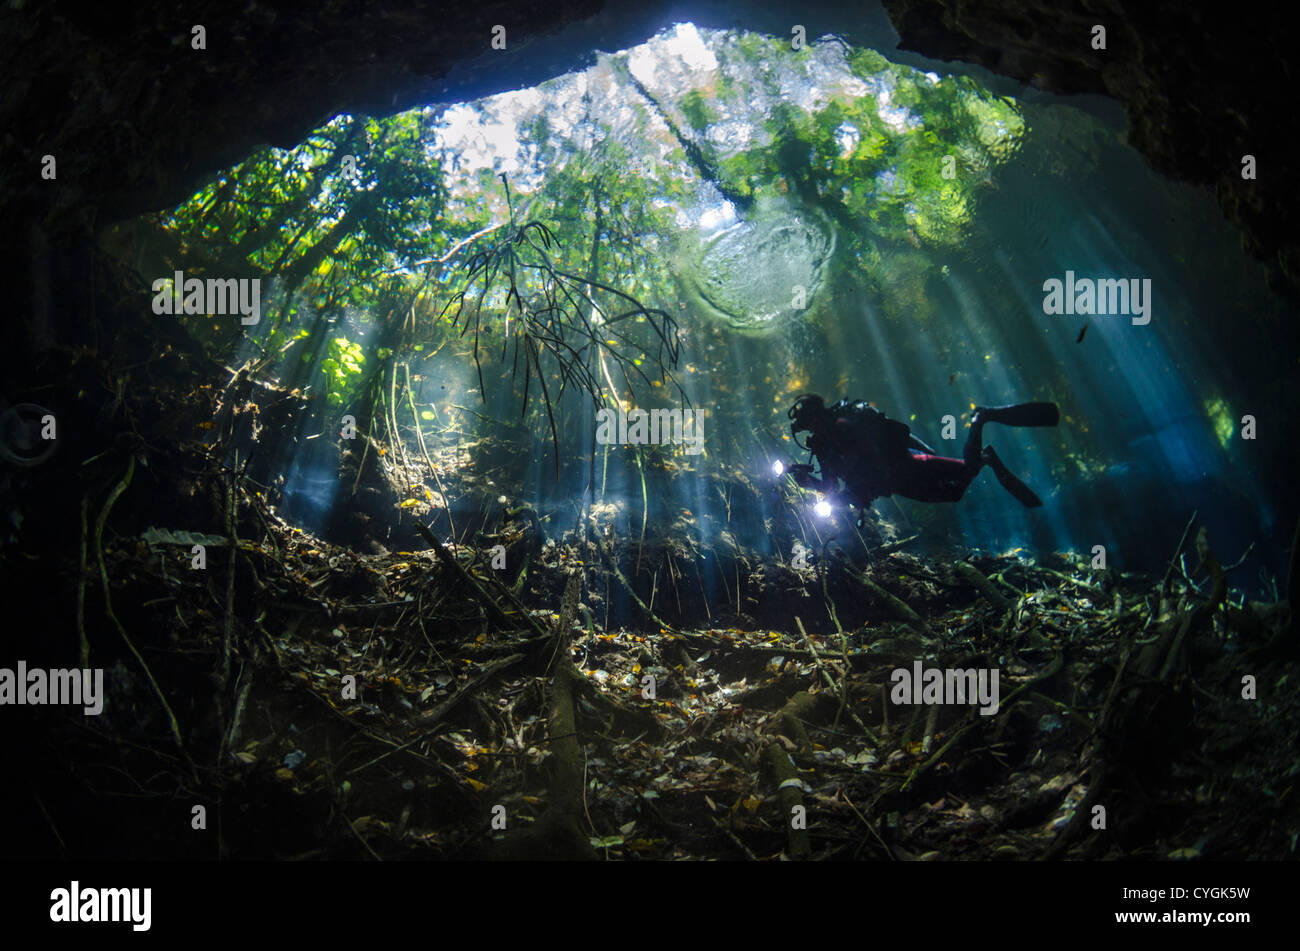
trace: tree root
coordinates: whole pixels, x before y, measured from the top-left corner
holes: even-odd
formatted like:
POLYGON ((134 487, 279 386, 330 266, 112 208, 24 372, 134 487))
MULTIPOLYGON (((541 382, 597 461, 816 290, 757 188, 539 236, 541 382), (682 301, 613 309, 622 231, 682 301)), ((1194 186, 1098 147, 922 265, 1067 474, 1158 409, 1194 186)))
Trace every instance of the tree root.
POLYGON ((549 807, 535 826, 509 843, 507 851, 513 857, 524 858, 595 859, 587 834, 582 831, 580 818, 585 811, 585 755, 578 738, 576 695, 584 679, 569 657, 567 648, 581 584, 582 574, 574 571, 569 576, 555 636, 556 648, 549 665, 552 675, 549 687, 550 700, 548 714, 549 733, 552 755, 549 761, 551 799, 549 807))
POLYGON ((108 517, 117 500, 130 484, 134 472, 135 456, 131 455, 124 475, 110 493, 96 521, 95 536, 95 545, 103 596, 105 601, 105 611, 131 653, 139 664, 167 716, 173 739, 182 754, 186 755, 177 719, 166 699, 149 666, 114 613, 112 608, 109 583, 102 546, 103 531, 108 517))

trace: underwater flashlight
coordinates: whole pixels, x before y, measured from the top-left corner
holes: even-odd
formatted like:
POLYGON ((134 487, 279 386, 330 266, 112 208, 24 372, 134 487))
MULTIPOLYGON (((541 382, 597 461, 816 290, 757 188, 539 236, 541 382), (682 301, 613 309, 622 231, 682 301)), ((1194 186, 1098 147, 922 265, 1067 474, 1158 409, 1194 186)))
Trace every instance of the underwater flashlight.
POLYGON ((814 509, 815 514, 822 518, 826 518, 830 516, 832 512, 831 504, 825 498, 815 502, 814 509))
POLYGON ((779 477, 785 473, 785 465, 780 459, 774 461, 772 465, 772 472, 774 476, 779 477))

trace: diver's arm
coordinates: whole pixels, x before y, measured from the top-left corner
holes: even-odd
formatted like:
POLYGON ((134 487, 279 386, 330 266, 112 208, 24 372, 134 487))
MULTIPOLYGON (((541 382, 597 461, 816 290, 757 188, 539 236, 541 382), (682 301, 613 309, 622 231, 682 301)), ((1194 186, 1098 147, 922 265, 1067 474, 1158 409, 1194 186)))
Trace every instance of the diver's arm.
POLYGON ((805 489, 824 490, 824 479, 812 474, 813 467, 809 464, 798 464, 790 467, 789 472, 798 486, 805 489))

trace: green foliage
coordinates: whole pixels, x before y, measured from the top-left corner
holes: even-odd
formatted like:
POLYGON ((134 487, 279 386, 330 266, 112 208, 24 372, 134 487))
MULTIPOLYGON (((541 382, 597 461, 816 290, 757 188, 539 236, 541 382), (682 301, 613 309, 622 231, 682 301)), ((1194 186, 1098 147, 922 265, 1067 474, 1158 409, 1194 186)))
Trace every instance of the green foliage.
POLYGON ((848 59, 851 72, 860 78, 869 78, 890 70, 890 63, 876 50, 868 48, 854 50, 848 59))
POLYGON ((337 337, 330 340, 327 357, 321 361, 320 368, 325 381, 327 402, 333 406, 342 406, 350 402, 354 395, 354 391, 360 380, 365 357, 361 345, 344 337, 337 337))
POLYGON ((691 90, 680 101, 679 107, 693 128, 698 131, 705 131, 710 124, 716 121, 716 114, 707 104, 702 94, 697 90, 691 90))
POLYGON ((383 119, 339 117, 314 133, 295 149, 266 149, 227 171, 187 201, 156 220, 168 251, 166 264, 192 273, 262 278, 264 313, 271 316, 262 329, 274 354, 282 342, 303 337, 283 334, 280 325, 296 318, 314 326, 319 318, 348 305, 356 307, 399 300, 410 277, 402 271, 410 261, 438 254, 464 231, 429 227, 440 217, 447 199, 441 166, 428 150, 431 118, 419 110, 383 119))
MULTIPOLYGON (((989 181, 991 169, 1011 156, 1026 130, 1016 104, 995 96, 965 77, 950 77, 936 82, 908 67, 893 65, 873 49, 853 50, 848 57, 849 71, 868 88, 866 94, 851 95, 844 86, 815 111, 802 108, 780 94, 781 70, 793 71, 796 55, 784 44, 743 36, 721 56, 729 69, 750 71, 750 100, 756 84, 764 87, 775 103, 750 148, 715 157, 725 186, 744 197, 789 191, 827 210, 852 236, 866 228, 874 240, 960 244, 973 212, 976 192, 989 181)), ((729 109, 743 117, 753 104, 723 92, 714 101, 695 89, 684 98, 681 110, 709 115, 712 122, 729 109)))

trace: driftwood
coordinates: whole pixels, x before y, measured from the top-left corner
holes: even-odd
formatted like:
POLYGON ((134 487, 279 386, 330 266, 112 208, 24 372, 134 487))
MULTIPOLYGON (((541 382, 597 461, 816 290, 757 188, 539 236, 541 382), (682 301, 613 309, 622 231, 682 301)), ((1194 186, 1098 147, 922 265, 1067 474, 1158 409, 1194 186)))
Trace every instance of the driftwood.
POLYGON ((972 585, 1000 612, 1007 612, 1013 606, 982 573, 968 562, 959 561, 954 564, 954 569, 958 575, 972 585))
POLYGON ((773 778, 777 785, 777 795, 782 821, 787 830, 787 854, 793 859, 808 859, 812 853, 811 842, 806 826, 800 828, 795 826, 794 819, 797 811, 804 809, 802 787, 796 768, 789 755, 779 741, 771 740, 766 748, 765 757, 773 778))
POLYGON ((581 573, 573 572, 569 576, 555 633, 555 650, 549 664, 550 673, 548 721, 551 756, 549 761, 551 801, 549 807, 535 826, 513 841, 508 853, 510 857, 534 859, 592 859, 596 857, 580 822, 585 812, 585 756, 579 737, 577 718, 577 685, 585 681, 568 655, 568 643, 581 585, 581 573))
POLYGON ((455 558, 427 527, 417 522, 414 527, 430 544, 441 564, 448 569, 450 573, 464 583, 474 594, 478 602, 507 626, 513 627, 517 625, 517 620, 522 620, 538 637, 546 637, 547 633, 532 616, 528 611, 520 609, 515 618, 486 592, 476 579, 463 568, 455 558))
MULTIPOLYGON (((1209 544, 1207 530, 1202 526, 1195 542, 1201 565, 1211 576, 1210 596, 1192 608, 1177 611, 1161 623, 1159 635, 1134 656, 1136 636, 1130 639, 1096 722, 1087 757, 1091 759, 1087 794, 1049 849, 1046 858, 1059 858, 1093 820, 1094 807, 1115 793, 1115 785, 1126 772, 1124 765, 1134 758, 1129 749, 1137 740, 1148 736, 1156 707, 1181 695, 1184 685, 1172 683, 1172 675, 1183 661, 1183 649, 1189 638, 1210 622, 1227 593, 1226 576, 1209 544)), ((1097 836, 1087 848, 1088 853, 1096 850, 1105 839, 1097 836)), ((1167 571, 1162 590, 1170 577, 1167 571)))
POLYGON ((903 601, 876 583, 864 573, 860 573, 856 577, 868 590, 887 606, 898 617, 920 633, 928 633, 928 627, 916 612, 903 601))

